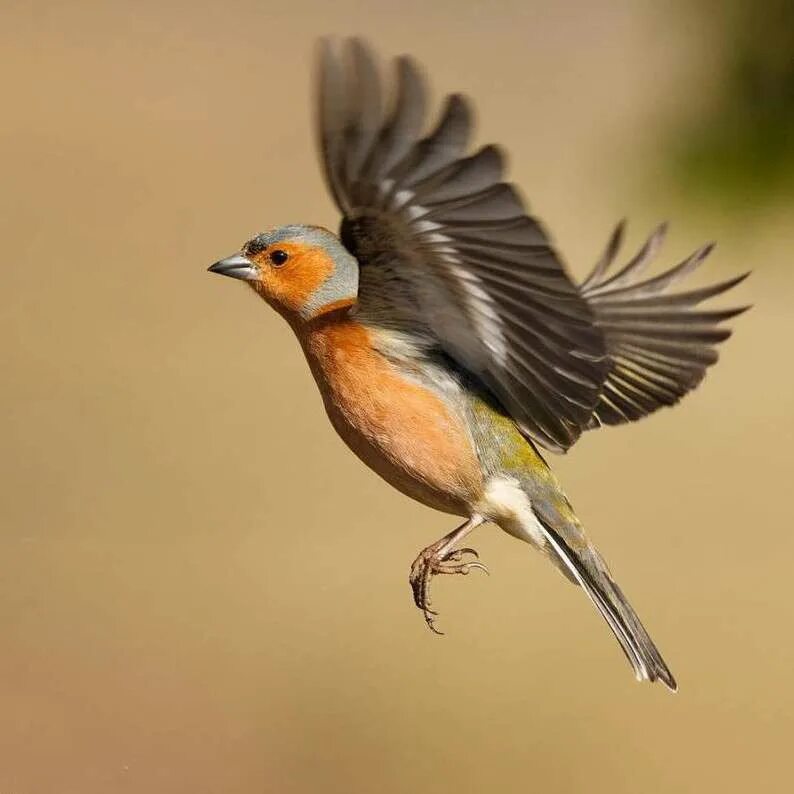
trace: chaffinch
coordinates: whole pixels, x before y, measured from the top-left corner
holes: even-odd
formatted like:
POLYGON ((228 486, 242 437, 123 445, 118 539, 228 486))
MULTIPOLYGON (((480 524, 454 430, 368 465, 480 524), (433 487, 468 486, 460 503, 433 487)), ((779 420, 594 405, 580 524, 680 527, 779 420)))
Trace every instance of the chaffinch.
POLYGON ((610 626, 639 680, 659 680, 675 691, 676 680, 591 541, 539 450, 566 451, 585 430, 637 420, 677 400, 698 385, 717 356, 715 346, 731 334, 721 324, 745 309, 703 311, 698 304, 737 285, 747 274, 707 287, 670 294, 668 288, 700 265, 713 246, 704 246, 671 270, 644 280, 639 276, 661 246, 666 227, 662 224, 629 262, 612 275, 624 228, 619 224, 590 275, 578 284, 571 278, 539 221, 528 215, 516 188, 503 180, 503 156, 493 145, 468 153, 473 123, 469 103, 459 94, 448 96, 434 126, 425 134, 426 90, 421 71, 408 56, 396 59, 392 87, 382 79, 370 49, 358 39, 342 43, 321 42, 318 74, 318 138, 326 182, 343 216, 339 236, 317 226, 288 224, 256 235, 237 253, 210 266, 211 271, 244 280, 291 325, 302 347, 333 426, 353 452, 395 488, 430 507, 465 518, 464 523, 420 553, 409 572, 413 596, 429 627, 437 632, 429 591, 433 576, 486 570, 473 549, 459 545, 478 526, 489 521, 543 552, 569 580, 582 588, 610 626))

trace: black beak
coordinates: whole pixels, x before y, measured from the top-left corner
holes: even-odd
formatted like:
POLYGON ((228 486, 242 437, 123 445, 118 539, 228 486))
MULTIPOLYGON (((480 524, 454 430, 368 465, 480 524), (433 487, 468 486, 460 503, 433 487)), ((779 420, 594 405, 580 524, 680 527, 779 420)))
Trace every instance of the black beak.
POLYGON ((209 272, 216 273, 238 279, 247 280, 255 280, 258 276, 258 270, 254 264, 246 257, 241 254, 235 254, 213 264, 208 268, 209 272))

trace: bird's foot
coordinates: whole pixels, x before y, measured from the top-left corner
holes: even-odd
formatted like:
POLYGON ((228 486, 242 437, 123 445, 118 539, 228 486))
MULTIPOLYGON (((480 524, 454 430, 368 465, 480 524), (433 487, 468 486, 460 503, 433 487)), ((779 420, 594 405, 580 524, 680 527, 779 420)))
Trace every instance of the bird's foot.
POLYGON ((478 569, 488 574, 488 568, 479 561, 479 554, 473 548, 448 549, 449 539, 445 538, 423 550, 412 564, 409 578, 416 606, 420 609, 429 628, 436 634, 443 634, 435 625, 434 621, 438 613, 431 608, 430 585, 432 578, 439 574, 458 574, 467 575, 471 570, 478 569), (472 555, 474 559, 463 559, 468 555, 472 555))

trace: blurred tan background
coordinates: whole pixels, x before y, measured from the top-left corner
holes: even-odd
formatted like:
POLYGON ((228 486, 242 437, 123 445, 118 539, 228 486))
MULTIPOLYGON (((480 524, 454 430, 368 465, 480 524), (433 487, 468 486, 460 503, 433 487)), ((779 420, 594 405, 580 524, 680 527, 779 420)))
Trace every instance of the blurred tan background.
POLYGON ((794 193, 785 179, 785 148, 769 184, 709 183, 708 146, 686 150, 688 129, 727 129, 718 119, 732 45, 725 15, 750 6, 598 2, 365 2, 20 2, 5 0, 0 15, 0 229, 4 262, 0 287, 0 794, 412 792, 788 792, 794 687, 792 491, 794 193), (659 219, 673 222, 661 263, 671 264, 708 238, 720 243, 699 282, 755 270, 733 302, 754 302, 702 388, 681 406, 634 426, 588 434, 569 456, 552 460, 573 502, 680 679, 680 694, 635 682, 611 635, 583 596, 527 547, 488 527, 474 538, 493 575, 438 582, 435 595, 446 637, 431 637, 411 602, 406 573, 417 551, 452 527, 453 520, 397 495, 360 464, 333 434, 297 345, 281 320, 240 286, 205 273, 207 266, 262 228, 286 222, 338 223, 313 152, 309 94, 312 43, 321 33, 363 33, 386 55, 410 51, 427 66, 436 92, 463 89, 474 97, 480 114, 480 141, 499 140, 512 154, 512 171, 578 277, 589 268, 618 217, 630 216, 630 247, 636 247, 659 219))

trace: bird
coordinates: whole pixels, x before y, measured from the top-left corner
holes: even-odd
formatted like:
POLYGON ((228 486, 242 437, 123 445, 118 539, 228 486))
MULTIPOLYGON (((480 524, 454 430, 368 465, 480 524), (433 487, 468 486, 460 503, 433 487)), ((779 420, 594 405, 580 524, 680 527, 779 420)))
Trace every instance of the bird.
POLYGON ((659 681, 676 692, 676 679, 596 548, 590 541, 543 453, 568 451, 585 431, 636 421, 679 400, 698 385, 718 357, 717 346, 731 335, 723 323, 750 307, 704 310, 700 304, 737 286, 749 273, 703 287, 671 292, 670 288, 701 265, 714 246, 706 244, 675 266, 649 278, 644 271, 658 253, 667 229, 663 223, 621 268, 616 265, 626 223, 619 222, 587 278, 576 283, 540 220, 531 215, 517 187, 505 180, 505 155, 496 145, 473 148, 474 113, 469 100, 459 92, 447 96, 431 119, 428 84, 423 69, 410 56, 395 57, 387 73, 366 41, 355 37, 318 42, 315 73, 316 134, 324 180, 342 216, 339 233, 307 223, 275 226, 250 238, 237 252, 210 265, 209 271, 243 281, 292 326, 313 375, 332 426, 354 454, 392 486, 422 504, 464 520, 459 526, 421 551, 411 566, 409 580, 414 600, 430 630, 440 634, 430 592, 434 577, 488 570, 473 547, 462 545, 475 529, 489 521, 543 553, 567 579, 581 588, 608 624, 639 680, 659 681))

